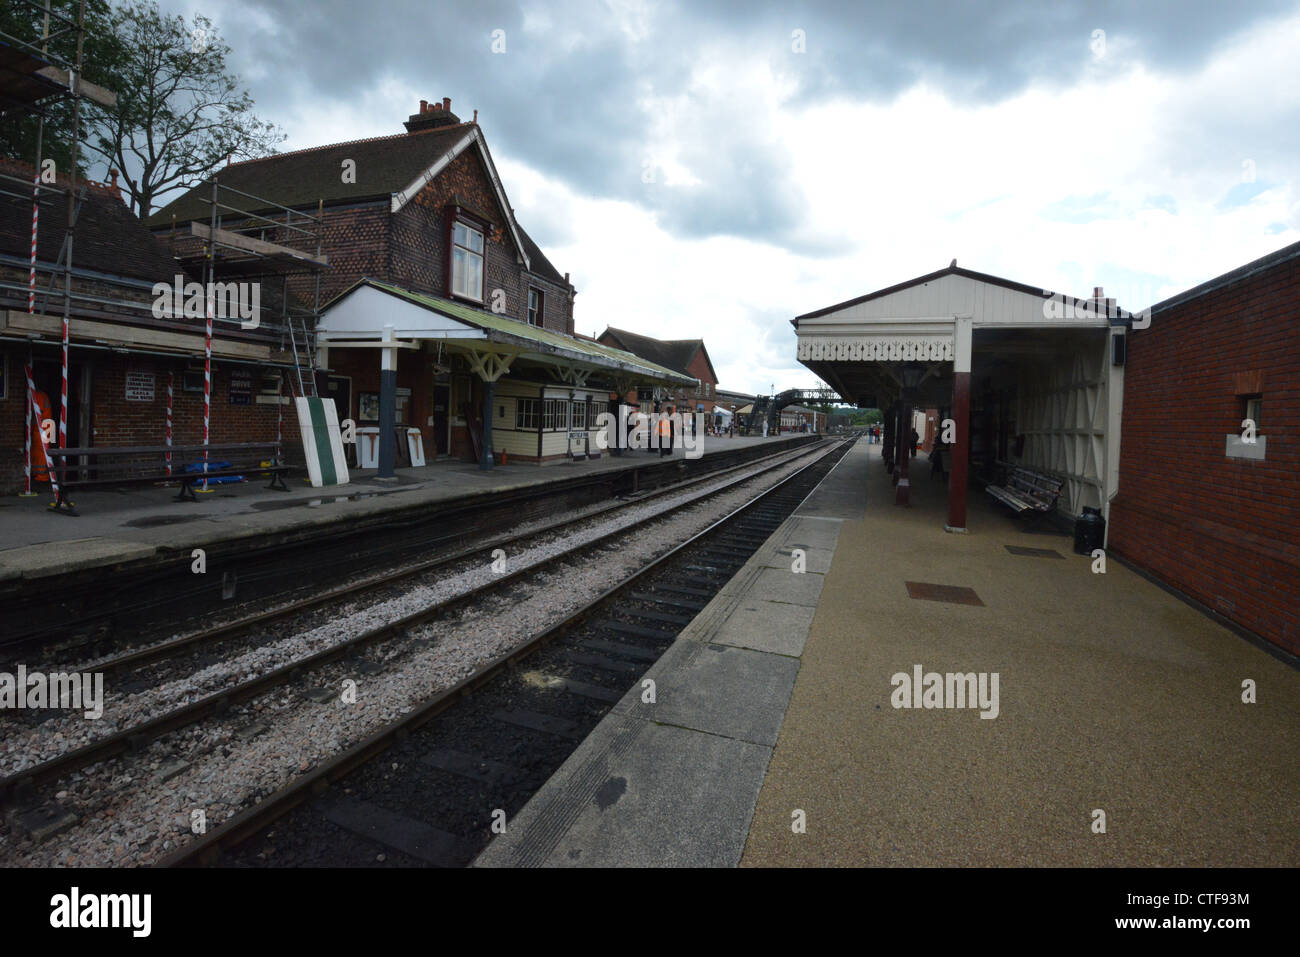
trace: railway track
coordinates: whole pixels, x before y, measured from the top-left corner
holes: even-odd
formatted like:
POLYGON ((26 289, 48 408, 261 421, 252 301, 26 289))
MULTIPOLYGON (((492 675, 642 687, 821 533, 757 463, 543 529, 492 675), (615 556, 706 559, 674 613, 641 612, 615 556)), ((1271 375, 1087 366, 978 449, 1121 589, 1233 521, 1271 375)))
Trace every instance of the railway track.
MULTIPOLYGON (((366 630, 307 655, 153 717, 0 779, 0 801, 31 805, 38 788, 81 769, 139 751, 159 737, 214 716, 222 716, 233 707, 320 671, 331 663, 350 660, 350 664, 365 668, 368 662, 358 657, 368 647, 401 637, 417 625, 437 619, 535 574, 542 565, 560 561, 619 538, 655 519, 651 514, 552 554, 542 563, 519 567, 454 596, 366 630)), ((811 453, 807 447, 780 453, 763 462, 743 464, 595 509, 574 519, 565 519, 521 534, 502 536, 389 574, 373 576, 269 612, 254 615, 213 632, 198 632, 95 664, 95 669, 114 673, 159 662, 216 642, 230 642, 271 624, 289 620, 307 610, 321 611, 323 605, 393 587, 394 581, 435 573, 461 561, 481 565, 499 549, 521 549, 527 542, 540 540, 576 525, 598 522, 701 485, 713 486, 678 507, 688 507, 811 453)))
MULTIPOLYGON (((808 448, 782 451, 760 459, 731 466, 646 491, 619 496, 616 500, 582 512, 576 517, 557 520, 524 531, 501 534, 466 543, 464 533, 437 539, 447 550, 433 558, 389 566, 375 573, 352 579, 334 587, 314 592, 265 610, 257 610, 242 616, 204 623, 184 634, 89 662, 93 669, 108 675, 172 657, 179 652, 245 636, 258 629, 272 627, 297 615, 349 600, 356 601, 366 595, 451 566, 488 555, 495 549, 511 550, 545 538, 581 522, 591 521, 730 476, 750 474, 758 466, 776 467, 808 453, 808 448)), ((0 662, 0 667, 10 666, 18 660, 10 648, 0 662)), ((316 569, 307 567, 303 575, 310 576, 316 569)))
POLYGON ((708 602, 837 463, 852 443, 842 443, 616 584, 556 624, 547 627, 284 788, 159 862, 166 867, 223 863, 238 866, 464 866, 490 839, 492 826, 516 813, 708 602))

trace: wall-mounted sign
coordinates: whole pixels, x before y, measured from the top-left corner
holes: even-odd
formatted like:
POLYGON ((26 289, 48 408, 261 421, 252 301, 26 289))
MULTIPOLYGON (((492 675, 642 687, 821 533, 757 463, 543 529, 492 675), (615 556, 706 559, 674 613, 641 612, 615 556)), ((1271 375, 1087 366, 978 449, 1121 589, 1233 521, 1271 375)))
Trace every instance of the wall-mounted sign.
POLYGON ((358 417, 361 422, 378 422, 379 416, 380 395, 376 392, 360 392, 359 401, 358 417))
POLYGON ((248 369, 232 369, 230 373, 229 388, 229 405, 251 405, 253 389, 252 372, 248 369))
POLYGON ((588 433, 585 431, 571 431, 568 433, 569 443, 569 454, 571 458, 578 459, 584 459, 589 455, 588 440, 588 433))
POLYGON ((155 393, 155 377, 153 373, 139 370, 127 370, 125 384, 125 400, 131 402, 153 402, 155 393))

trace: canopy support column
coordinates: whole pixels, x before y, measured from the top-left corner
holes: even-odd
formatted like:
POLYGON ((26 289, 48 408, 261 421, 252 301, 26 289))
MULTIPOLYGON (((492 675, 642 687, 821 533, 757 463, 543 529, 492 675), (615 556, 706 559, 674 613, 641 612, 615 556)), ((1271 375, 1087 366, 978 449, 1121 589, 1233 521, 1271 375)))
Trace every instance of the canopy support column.
POLYGON ((397 348, 394 342, 394 331, 392 325, 385 325, 383 331, 383 346, 381 350, 380 413, 379 423, 378 478, 382 480, 394 480, 396 451, 395 432, 396 379, 397 371, 397 348))
POLYGON ((911 439, 913 410, 910 404, 911 399, 905 395, 899 404, 898 423, 898 461, 895 505, 910 507, 910 489, 909 466, 914 446, 911 439))
POLYGON ((492 441, 494 402, 494 386, 496 381, 507 372, 515 356, 511 354, 474 350, 467 354, 471 368, 483 381, 482 436, 479 466, 480 470, 491 470, 494 466, 492 441))
POLYGON ((949 480, 949 513, 945 531, 966 534, 969 448, 970 398, 972 342, 972 318, 959 316, 956 320, 954 358, 954 379, 951 414, 955 424, 954 441, 951 452, 951 466, 949 480))

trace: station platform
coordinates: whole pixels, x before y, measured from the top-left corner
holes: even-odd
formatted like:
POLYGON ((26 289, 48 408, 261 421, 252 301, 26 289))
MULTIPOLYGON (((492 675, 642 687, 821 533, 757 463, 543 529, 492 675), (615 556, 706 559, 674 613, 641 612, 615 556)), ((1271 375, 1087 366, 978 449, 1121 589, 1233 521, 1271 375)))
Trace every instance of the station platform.
POLYGON ((476 860, 476 866, 1290 866, 1300 863, 1300 673, 1115 561, 1094 574, 1092 558, 1073 554, 1069 536, 1026 527, 986 496, 972 491, 967 535, 945 534, 946 487, 918 460, 910 508, 898 508, 877 446, 862 440, 647 673, 656 683, 656 703, 644 705, 637 685, 476 860), (897 675, 913 676, 918 664, 924 673, 986 674, 987 707, 896 708, 897 675), (807 572, 791 572, 792 548, 807 550, 807 572), (1243 680, 1254 681, 1259 703, 1243 703, 1243 680))
MULTIPOLYGON (((332 526, 375 520, 385 515, 498 495, 508 492, 637 469, 652 469, 668 461, 656 451, 636 450, 613 456, 545 464, 510 464, 481 471, 476 464, 442 459, 420 468, 397 468, 397 481, 379 482, 375 470, 352 470, 348 485, 313 489, 304 477, 290 477, 288 492, 269 490, 265 479, 214 485, 194 503, 174 500, 177 487, 141 486, 76 491, 72 496, 77 515, 56 514, 47 507, 52 499, 47 486, 35 497, 6 496, 0 499, 0 582, 20 578, 45 578, 89 569, 145 561, 162 551, 174 554, 225 543, 307 533, 332 526)), ((815 437, 787 434, 769 437, 703 437, 702 459, 765 446, 775 452, 815 437)), ((679 445, 671 458, 683 462, 686 453, 679 445)))

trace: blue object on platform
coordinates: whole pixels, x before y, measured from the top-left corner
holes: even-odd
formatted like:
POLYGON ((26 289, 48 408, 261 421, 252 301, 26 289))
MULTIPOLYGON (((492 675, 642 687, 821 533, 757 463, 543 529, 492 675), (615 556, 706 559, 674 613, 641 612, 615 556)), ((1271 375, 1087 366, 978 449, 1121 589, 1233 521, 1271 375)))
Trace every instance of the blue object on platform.
MULTIPOLYGON (((243 475, 237 476, 221 476, 211 477, 207 479, 208 484, 215 484, 238 483, 245 481, 243 475)), ((197 473, 202 473, 204 469, 204 462, 188 463, 182 467, 182 471, 188 474, 197 473)), ((207 468, 211 471, 233 468, 232 463, 228 462, 207 462, 207 468)))

